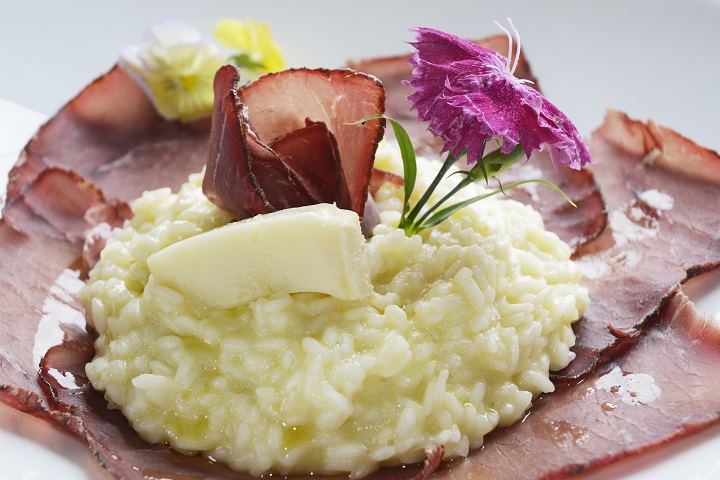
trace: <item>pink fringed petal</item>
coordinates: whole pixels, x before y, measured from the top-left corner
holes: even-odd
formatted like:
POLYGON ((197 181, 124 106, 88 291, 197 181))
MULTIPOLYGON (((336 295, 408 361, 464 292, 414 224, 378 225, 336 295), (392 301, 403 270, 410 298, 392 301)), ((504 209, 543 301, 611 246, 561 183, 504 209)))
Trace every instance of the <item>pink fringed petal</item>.
POLYGON ((449 151, 458 154, 466 148, 468 161, 473 162, 482 156, 485 142, 491 138, 501 139, 503 153, 510 153, 520 142, 528 158, 533 150, 543 150, 548 152, 555 166, 564 165, 576 169, 593 161, 578 131, 566 116, 534 89, 515 77, 508 69, 508 60, 493 50, 433 29, 420 28, 415 30, 418 40, 412 44, 417 50, 408 62, 414 67, 412 80, 408 84, 417 90, 408 97, 421 120, 429 121, 429 130, 445 142, 442 154, 449 151))

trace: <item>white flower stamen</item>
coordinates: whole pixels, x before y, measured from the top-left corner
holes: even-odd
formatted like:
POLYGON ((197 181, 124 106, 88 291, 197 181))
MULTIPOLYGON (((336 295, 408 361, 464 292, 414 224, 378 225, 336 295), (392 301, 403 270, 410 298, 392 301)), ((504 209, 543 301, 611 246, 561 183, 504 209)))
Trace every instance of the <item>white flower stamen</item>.
POLYGON ((510 64, 510 60, 512 55, 513 39, 509 31, 505 28, 495 19, 494 25, 504 31, 507 37, 508 43, 508 52, 506 56, 508 60, 506 64, 506 72, 511 73, 509 68, 510 64))
POLYGON ((513 75, 518 65, 521 54, 521 43, 520 36, 518 30, 514 26, 510 17, 507 17, 508 24, 510 25, 515 35, 516 39, 517 48, 515 53, 515 57, 511 71, 513 75))
POLYGON ((519 33, 515 27, 510 17, 505 18, 513 32, 512 34, 497 21, 493 23, 499 28, 504 31, 508 39, 508 49, 506 69, 506 73, 513 75, 518 65, 521 52, 521 45, 519 33), (517 47, 513 57, 513 33, 516 39, 517 47))

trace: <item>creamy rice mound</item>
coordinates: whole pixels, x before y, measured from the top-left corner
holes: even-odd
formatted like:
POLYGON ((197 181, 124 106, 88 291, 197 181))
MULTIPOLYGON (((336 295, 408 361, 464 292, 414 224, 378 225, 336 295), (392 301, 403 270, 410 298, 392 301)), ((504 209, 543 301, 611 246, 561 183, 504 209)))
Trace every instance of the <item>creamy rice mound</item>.
MULTIPOLYGON (((321 294, 290 294, 279 292, 233 309, 208 309, 191 303, 178 292, 154 282, 145 263, 148 256, 177 241, 228 223, 232 217, 211 204, 201 192, 202 174, 194 174, 176 195, 166 188, 146 193, 133 204, 134 218, 113 234, 81 294, 98 334, 95 357, 85 369, 95 389, 102 390, 111 407, 121 409, 136 431, 149 442, 167 442, 182 453, 201 453, 250 474, 349 472, 357 478, 383 465, 421 461, 427 445, 442 444, 448 457, 464 456, 482 445, 483 437, 496 427, 510 424, 521 418, 537 394, 554 390, 548 374, 569 364, 574 339, 571 324, 580 317, 590 300, 566 244, 544 229, 540 215, 529 207, 508 199, 489 198, 464 209, 437 227, 410 238, 394 227, 402 204, 402 189, 388 184, 375 196, 383 218, 365 247, 375 291, 367 301, 345 301, 321 294)), ((396 147, 382 143, 375 165, 398 172, 402 166, 396 147)), ((439 163, 419 158, 416 200, 432 179, 439 163)), ((483 188, 472 186, 464 194, 475 195, 483 188)), ((442 184, 437 196, 448 191, 442 184)))

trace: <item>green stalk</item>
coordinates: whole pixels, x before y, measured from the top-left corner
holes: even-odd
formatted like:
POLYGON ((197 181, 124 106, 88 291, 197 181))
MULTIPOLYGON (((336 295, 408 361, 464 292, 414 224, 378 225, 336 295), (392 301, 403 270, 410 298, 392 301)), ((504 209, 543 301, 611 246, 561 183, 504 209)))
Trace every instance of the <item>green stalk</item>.
POLYGON ((449 170, 466 151, 461 152, 456 156, 453 152, 449 153, 432 182, 415 206, 410 210, 410 200, 415 184, 417 173, 417 166, 414 148, 407 132, 398 122, 387 116, 380 114, 366 117, 350 124, 361 124, 373 119, 385 119, 391 123, 400 148, 403 163, 404 183, 404 201, 399 225, 409 237, 422 230, 437 225, 459 210, 478 201, 528 183, 539 183, 548 186, 560 194, 573 206, 575 205, 560 188, 549 182, 540 179, 519 181, 504 188, 501 184, 499 189, 454 204, 437 211, 437 209, 448 201, 461 189, 482 178, 487 182, 506 170, 524 156, 523 146, 519 143, 509 154, 504 154, 498 149, 484 156, 468 171, 455 172, 466 176, 452 190, 433 205, 416 221, 417 217, 449 170))
POLYGON ((426 211, 424 213, 416 223, 418 226, 423 224, 422 223, 426 220, 428 216, 463 188, 475 181, 474 177, 467 176, 462 180, 447 194, 426 211))
POLYGON ((522 147, 519 143, 512 151, 506 154, 501 153, 500 150, 496 150, 478 160, 470 171, 461 171, 456 173, 467 175, 453 189, 424 213, 416 223, 415 221, 413 230, 417 230, 430 215, 459 191, 475 181, 480 179, 480 173, 486 182, 495 177, 517 162, 525 154, 522 147))
POLYGON ((424 205, 425 205, 436 188, 447 172, 458 159, 451 152, 448 156, 434 179, 419 201, 413 208, 405 220, 403 227, 412 226, 415 219, 424 205))
POLYGON ((549 182, 538 179, 534 179, 515 182, 505 187, 491 192, 473 197, 445 208, 436 213, 423 224, 417 226, 415 233, 425 228, 434 227, 446 219, 451 215, 461 209, 476 202, 522 185, 530 183, 539 183, 548 186, 560 194, 574 207, 576 206, 565 194, 559 187, 549 182))
POLYGON ((407 222, 406 218, 410 209, 410 198, 415 185, 417 170, 417 163, 414 148, 407 132, 401 124, 395 120, 383 114, 378 114, 366 117, 350 124, 363 124, 369 120, 378 119, 383 119, 389 121, 393 129, 397 141, 400 148, 403 165, 404 187, 404 202, 399 227, 404 229, 407 222))

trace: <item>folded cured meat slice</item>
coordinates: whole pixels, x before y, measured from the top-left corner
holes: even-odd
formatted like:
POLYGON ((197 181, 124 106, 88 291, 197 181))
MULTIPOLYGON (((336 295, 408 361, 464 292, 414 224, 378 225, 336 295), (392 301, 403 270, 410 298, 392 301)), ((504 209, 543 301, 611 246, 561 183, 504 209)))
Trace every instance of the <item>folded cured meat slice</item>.
POLYGON ((243 103, 248 106, 252 127, 261 139, 274 139, 288 132, 304 127, 307 119, 325 124, 336 140, 340 163, 340 191, 338 197, 341 207, 355 211, 362 218, 373 168, 373 161, 378 142, 383 138, 384 121, 372 120, 361 126, 352 124, 367 116, 385 113, 386 91, 376 78, 351 69, 317 70, 302 68, 266 75, 240 89, 239 96, 243 103))
POLYGON ((286 208, 305 205, 318 202, 308 183, 289 167, 280 155, 267 146, 251 128, 247 108, 238 97, 240 71, 232 65, 226 65, 217 72, 214 81, 215 97, 208 158, 203 184, 203 192, 217 207, 233 213, 239 218, 245 218, 286 208), (270 189, 267 185, 273 185, 276 189, 270 189))
POLYGON ((332 191, 332 200, 341 208, 352 210, 363 218, 373 167, 374 155, 384 130, 384 121, 373 120, 361 125, 351 124, 366 117, 384 113, 385 93, 381 84, 371 76, 350 70, 295 69, 269 74, 240 88, 240 70, 228 64, 220 69, 215 78, 215 102, 208 160, 202 191, 219 207, 232 212, 241 218, 283 209, 327 201, 325 191, 332 191), (307 155, 308 144, 320 154, 307 155), (332 184, 316 184, 331 179, 332 184))
MULTIPOLYGON (((334 137, 324 122, 313 122, 308 119, 305 127, 289 132, 272 143, 270 147, 283 159, 286 164, 302 178, 307 179, 307 183, 313 187, 313 195, 319 203, 332 203, 336 201, 341 179, 340 173, 341 169, 338 147, 334 137)), ((349 201, 345 204, 349 209, 349 201)))
POLYGON ((97 79, 66 105, 41 128, 24 149, 18 162, 10 172, 7 201, 17 196, 44 168, 56 166, 73 170, 102 189, 106 197, 127 201, 137 198, 143 191, 163 186, 177 189, 187 178, 188 172, 199 171, 206 162, 209 122, 201 121, 188 125, 166 121, 159 116, 145 94, 129 75, 117 66, 97 79))
POLYGON ((720 218, 712 208, 720 197, 720 155, 697 145, 668 128, 632 120, 620 112, 609 111, 603 125, 593 134, 590 145, 591 153, 599 165, 591 169, 607 203, 609 224, 602 236, 581 248, 577 261, 584 275, 583 283, 588 286, 592 301, 582 320, 576 324, 578 358, 563 372, 563 376, 575 377, 587 372, 610 346, 618 346, 641 325, 644 320, 661 306, 665 298, 679 284, 693 276, 720 266, 720 218))

